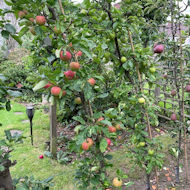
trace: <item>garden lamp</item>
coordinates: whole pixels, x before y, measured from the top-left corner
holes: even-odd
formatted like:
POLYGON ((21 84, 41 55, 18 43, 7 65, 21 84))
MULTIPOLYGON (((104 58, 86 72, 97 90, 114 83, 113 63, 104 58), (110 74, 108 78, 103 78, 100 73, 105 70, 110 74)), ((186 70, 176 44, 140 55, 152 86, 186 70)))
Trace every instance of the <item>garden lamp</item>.
POLYGON ((32 121, 34 114, 34 107, 32 106, 28 106, 26 109, 26 113, 30 121, 30 127, 31 139, 31 143, 33 146, 33 136, 32 125, 32 121))

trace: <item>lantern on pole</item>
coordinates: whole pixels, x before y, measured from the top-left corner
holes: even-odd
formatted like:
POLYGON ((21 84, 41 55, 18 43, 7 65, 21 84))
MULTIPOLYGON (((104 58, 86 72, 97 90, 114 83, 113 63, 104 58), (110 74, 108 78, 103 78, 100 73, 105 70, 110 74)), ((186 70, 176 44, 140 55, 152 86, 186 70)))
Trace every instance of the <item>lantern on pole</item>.
POLYGON ((32 106, 28 106, 26 109, 26 113, 30 121, 30 128, 31 142, 32 146, 33 144, 33 132, 32 125, 33 127, 32 121, 34 114, 34 107, 32 106))

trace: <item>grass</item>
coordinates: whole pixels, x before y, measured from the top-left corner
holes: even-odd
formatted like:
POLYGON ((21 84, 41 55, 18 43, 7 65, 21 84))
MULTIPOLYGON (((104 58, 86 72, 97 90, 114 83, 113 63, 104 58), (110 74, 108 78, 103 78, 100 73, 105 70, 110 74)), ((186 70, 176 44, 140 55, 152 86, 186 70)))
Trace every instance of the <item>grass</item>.
POLYGON ((12 102, 12 109, 10 112, 4 111, 0 111, 0 120, 3 125, 0 129, 0 137, 4 136, 4 130, 12 129, 21 130, 26 137, 23 144, 18 144, 14 145, 14 150, 11 154, 11 160, 17 160, 17 164, 11 168, 11 173, 14 178, 20 177, 29 176, 33 175, 36 179, 44 179, 50 176, 54 176, 54 186, 52 189, 59 190, 63 189, 63 186, 65 190, 74 190, 76 189, 73 184, 73 179, 74 167, 70 165, 65 166, 59 164, 54 160, 48 158, 40 159, 37 157, 44 152, 44 142, 47 141, 49 134, 49 118, 47 114, 42 113, 42 110, 36 110, 33 121, 34 142, 34 146, 31 146, 30 139, 29 137, 30 133, 29 123, 22 123, 23 120, 27 120, 26 112, 26 108, 22 105, 12 102), (16 115, 15 112, 22 112, 22 115, 16 115))
MULTIPOLYGON (((74 165, 61 165, 54 160, 50 159, 46 157, 43 159, 38 159, 39 155, 44 153, 45 147, 45 143, 48 139, 49 135, 49 119, 48 115, 43 113, 42 110, 36 110, 33 121, 34 145, 35 146, 31 146, 30 137, 29 138, 30 132, 29 123, 22 123, 23 120, 27 120, 26 112, 26 108, 22 105, 14 102, 12 102, 12 108, 10 112, 0 110, 0 121, 3 125, 0 129, 0 137, 4 136, 4 130, 11 129, 21 130, 26 137, 23 144, 18 144, 14 145, 14 151, 10 154, 12 155, 11 160, 17 160, 17 164, 11 168, 11 173, 14 178, 28 176, 34 175, 35 179, 44 179, 54 175, 54 185, 51 190, 76 190, 77 188, 74 184, 74 180, 73 178, 75 170, 74 165), (16 115, 15 112, 22 112, 22 115, 16 115)), ((114 167, 109 169, 110 180, 115 177, 118 167, 128 173, 129 178, 135 181, 142 177, 142 171, 136 169, 133 171, 131 170, 132 166, 129 159, 125 156, 126 152, 126 147, 110 153, 113 155, 112 163, 114 167)), ((167 135, 160 137, 167 150, 169 145, 173 143, 173 139, 167 135)))

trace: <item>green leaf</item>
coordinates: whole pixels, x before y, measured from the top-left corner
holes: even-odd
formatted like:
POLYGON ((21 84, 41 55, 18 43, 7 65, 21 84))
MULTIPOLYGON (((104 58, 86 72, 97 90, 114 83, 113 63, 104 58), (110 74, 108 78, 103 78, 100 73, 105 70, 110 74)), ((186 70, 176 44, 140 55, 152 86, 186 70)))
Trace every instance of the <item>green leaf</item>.
POLYGON ((11 34, 11 37, 15 40, 21 45, 22 45, 22 42, 20 38, 18 37, 20 36, 14 35, 11 34))
POLYGON ((4 171, 5 169, 5 167, 1 165, 0 166, 0 172, 4 171))
POLYGON ((10 33, 8 31, 4 30, 2 30, 1 33, 2 37, 6 38, 4 39, 9 39, 9 37, 10 33))
POLYGON ((52 106, 56 103, 55 102, 54 96, 51 96, 49 100, 50 101, 50 105, 52 106))
POLYGON ((110 94, 108 93, 104 93, 100 95, 99 94, 98 98, 105 98, 110 94))
POLYGON ((48 84, 48 81, 47 80, 43 80, 38 83, 36 85, 33 89, 34 92, 42 88, 47 84, 48 84))
POLYGON ((10 25, 9 23, 5 25, 6 30, 11 34, 13 35, 17 32, 16 31, 15 27, 11 24, 10 25))
POLYGON ((5 81, 6 79, 6 77, 2 74, 0 74, 0 80, 5 81))
POLYGON ((73 118, 74 120, 79 122, 84 125, 85 125, 85 122, 82 117, 78 116, 74 116, 73 118))
POLYGON ((22 95, 22 93, 18 91, 9 90, 7 91, 10 96, 15 97, 21 97, 22 95))
POLYGON ((25 33, 26 35, 26 32, 30 29, 27 27, 23 27, 20 31, 19 33, 19 37, 22 37, 25 33))
POLYGON ((104 156, 106 157, 105 158, 109 160, 110 160, 114 157, 112 155, 108 154, 104 156))
POLYGON ((102 120, 101 122, 100 120, 100 123, 110 126, 112 126, 112 123, 110 121, 106 120, 102 120))
POLYGON ((100 150, 102 153, 105 152, 108 144, 107 145, 107 140, 104 138, 103 138, 100 143, 100 150))

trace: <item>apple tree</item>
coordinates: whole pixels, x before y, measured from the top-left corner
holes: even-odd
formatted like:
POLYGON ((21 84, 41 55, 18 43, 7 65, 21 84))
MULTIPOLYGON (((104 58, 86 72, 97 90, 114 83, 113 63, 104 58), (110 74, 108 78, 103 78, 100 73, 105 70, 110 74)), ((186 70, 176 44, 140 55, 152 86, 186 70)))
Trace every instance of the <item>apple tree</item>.
MULTIPOLYGON (((151 129, 151 125, 159 125, 155 112, 158 108, 153 105, 153 100, 143 91, 143 80, 147 80, 150 86, 159 75, 155 68, 155 63, 153 59, 153 47, 148 45, 158 38, 158 32, 157 25, 165 21, 168 15, 168 1, 136 1, 126 0, 121 2, 118 7, 114 6, 114 1, 93 1, 85 0, 80 4, 74 4, 70 1, 36 0, 34 1, 24 0, 13 1, 6 1, 19 20, 21 26, 23 26, 19 33, 19 37, 30 32, 32 36, 32 44, 30 48, 33 59, 33 66, 41 79, 34 88, 34 90, 41 90, 47 94, 52 104, 57 102, 60 109, 64 110, 71 115, 73 119, 80 123, 75 128, 75 142, 71 148, 81 153, 82 158, 78 163, 78 169, 76 173, 76 177, 79 181, 78 185, 80 190, 89 188, 94 189, 104 189, 112 186, 111 182, 106 172, 107 168, 112 166, 109 161, 112 157, 108 152, 111 142, 114 142, 118 134, 120 134, 122 129, 128 131, 131 137, 128 144, 129 152, 127 155, 134 159, 139 166, 144 169, 149 179, 151 171, 162 166, 162 156, 159 152, 160 146, 156 139, 152 138, 151 129), (146 29, 150 27, 151 31, 146 29)), ((119 175, 113 180, 113 186, 118 187, 122 186, 122 172, 118 172, 119 175)))

